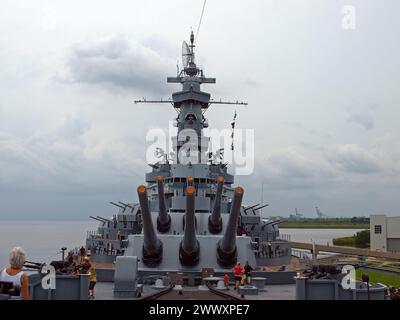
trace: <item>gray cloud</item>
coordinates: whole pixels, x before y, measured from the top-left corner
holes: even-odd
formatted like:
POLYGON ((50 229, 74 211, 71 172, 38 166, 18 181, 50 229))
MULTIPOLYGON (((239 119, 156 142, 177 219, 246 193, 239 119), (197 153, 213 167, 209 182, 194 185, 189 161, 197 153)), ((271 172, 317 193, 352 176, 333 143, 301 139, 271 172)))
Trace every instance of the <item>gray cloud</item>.
POLYGON ((312 190, 318 187, 327 187, 332 185, 335 175, 335 170, 327 160, 320 156, 306 149, 302 149, 295 147, 290 147, 271 152, 266 158, 260 159, 256 162, 255 173, 253 179, 258 179, 271 188, 275 190, 280 190, 280 192, 285 192, 290 190, 295 191, 300 189, 304 192, 306 190, 312 190))
POLYGON ((67 74, 60 77, 65 81, 84 83, 94 85, 100 85, 114 91, 116 90, 148 92, 161 95, 169 93, 166 83, 166 78, 169 70, 174 66, 175 62, 164 52, 157 51, 160 43, 151 38, 147 41, 147 45, 137 42, 130 42, 123 36, 116 37, 94 41, 77 45, 73 48, 67 62, 67 74), (153 46, 148 45, 154 43, 153 46))
POLYGON ((272 154, 267 160, 267 164, 272 168, 278 172, 276 173, 284 178, 299 178, 304 179, 312 176, 318 171, 317 164, 315 159, 310 159, 301 154, 294 150, 285 150, 285 151, 272 154))
POLYGON ((372 116, 368 113, 365 112, 361 113, 354 113, 349 116, 347 121, 351 123, 354 123, 363 127, 364 129, 369 130, 373 129, 375 126, 374 120, 372 116))
POLYGON ((152 50, 157 53, 161 56, 166 57, 172 59, 176 59, 176 57, 178 57, 180 53, 180 49, 177 45, 166 38, 161 36, 160 34, 153 34, 143 38, 140 42, 142 43, 142 45, 152 50))
POLYGON ((368 174, 380 172, 381 168, 378 159, 370 153, 358 146, 353 144, 349 144, 336 147, 329 159, 333 164, 344 170, 351 172, 363 174, 368 174))
POLYGON ((249 87, 253 89, 258 89, 260 85, 259 84, 258 82, 253 80, 254 79, 248 78, 247 77, 244 81, 244 85, 249 87))
MULTIPOLYGON (((265 197, 272 205, 267 211, 277 215, 292 213, 295 206, 312 208, 315 204, 328 213, 339 215, 369 214, 376 210, 396 214, 399 206, 400 156, 398 123, 400 98, 398 87, 400 76, 398 72, 400 45, 394 40, 399 27, 398 10, 382 10, 383 6, 379 0, 365 0, 357 4, 357 11, 364 23, 351 32, 340 28, 340 4, 328 1, 311 4, 306 0, 238 2, 234 5, 226 0, 215 2, 202 26, 201 36, 196 48, 197 60, 208 76, 215 76, 218 84, 202 87, 216 98, 246 100, 250 108, 238 110, 237 126, 256 129, 256 165, 254 175, 235 179, 246 189, 245 202, 259 201, 261 182, 265 182, 265 197), (345 115, 341 106, 349 106, 345 115)), ((51 4, 57 14, 57 28, 44 30, 40 24, 41 8, 36 2, 7 1, 0 12, 1 27, 0 38, 0 94, 2 108, 0 122, 0 217, 65 218, 87 218, 88 214, 111 213, 106 203, 111 200, 136 201, 134 187, 144 179, 144 175, 149 169, 145 163, 145 133, 152 126, 165 127, 175 113, 169 106, 132 106, 130 98, 143 96, 154 98, 167 97, 175 88, 165 83, 166 77, 175 74, 182 40, 188 37, 189 29, 200 8, 183 1, 153 2, 130 1, 117 6, 109 1, 72 1, 65 3, 55 1, 51 4)), ((211 128, 229 126, 234 110, 228 107, 214 106, 207 114, 211 128)), ((399 8, 399 0, 388 0, 388 6, 399 8)))
POLYGON ((243 177, 237 177, 237 182, 243 185, 246 191, 245 202, 250 203, 260 203, 261 184, 264 184, 264 202, 271 204, 263 213, 267 215, 288 215, 293 212, 294 207, 300 207, 307 216, 315 216, 314 206, 319 206, 330 215, 343 216, 351 214, 348 208, 355 202, 352 208, 356 208, 358 214, 368 215, 383 206, 386 208, 393 204, 393 199, 385 205, 376 201, 376 197, 371 196, 380 194, 384 199, 389 197, 382 195, 382 190, 397 189, 399 184, 397 180, 400 175, 400 170, 393 170, 394 164, 384 157, 376 157, 378 149, 366 150, 359 146, 347 144, 316 152, 315 148, 305 147, 293 147, 272 151, 268 157, 257 161, 254 175, 243 177))
POLYGON ((300 130, 309 136, 311 136, 314 138, 318 138, 326 140, 327 139, 332 139, 332 135, 328 133, 321 130, 318 130, 309 125, 305 125, 301 123, 297 122, 285 122, 284 124, 290 127, 293 127, 300 130))
POLYGON ((8 169, 0 171, 0 189, 4 192, 64 192, 78 194, 84 190, 85 194, 113 189, 123 190, 132 184, 132 179, 140 177, 145 167, 145 163, 135 155, 134 149, 127 141, 110 139, 103 141, 93 129, 90 124, 78 118, 66 118, 53 130, 34 135, 27 140, 22 140, 17 137, 0 133, 0 166, 8 169))

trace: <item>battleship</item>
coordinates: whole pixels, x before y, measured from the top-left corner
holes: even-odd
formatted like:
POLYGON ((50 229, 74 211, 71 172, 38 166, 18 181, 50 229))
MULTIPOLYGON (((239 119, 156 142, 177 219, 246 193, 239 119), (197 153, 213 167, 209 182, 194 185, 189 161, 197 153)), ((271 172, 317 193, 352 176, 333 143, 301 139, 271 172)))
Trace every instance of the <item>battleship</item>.
MULTIPOLYGON (((224 162, 220 151, 216 158, 208 149, 209 138, 203 135, 203 129, 208 127, 208 122, 203 113, 214 104, 233 104, 248 105, 242 102, 233 102, 213 101, 210 94, 201 90, 201 84, 216 84, 216 78, 207 78, 195 63, 194 36, 192 31, 189 44, 183 42, 182 51, 183 69, 174 77, 169 77, 166 82, 182 84, 182 90, 172 94, 172 99, 157 101, 142 99, 134 103, 162 103, 171 104, 178 114, 174 123, 177 128, 177 135, 172 137, 173 154, 169 157, 164 150, 157 149, 160 159, 157 163, 148 163, 152 170, 146 174, 146 185, 142 185, 137 188, 138 203, 111 202, 119 211, 111 217, 90 217, 100 222, 97 230, 88 232, 86 247, 94 263, 115 263, 115 295, 124 295, 124 284, 119 281, 118 276, 127 273, 126 268, 136 269, 138 279, 144 274, 153 274, 164 275, 171 272, 198 274, 205 268, 209 268, 220 274, 229 272, 238 261, 244 264, 247 260, 254 268, 267 265, 285 265, 290 261, 291 249, 288 241, 279 238, 279 220, 269 220, 261 216, 260 211, 269 204, 244 205, 245 190, 241 187, 234 187, 234 176, 228 173, 228 165, 224 162), (193 134, 196 138, 195 145, 188 151, 185 145, 193 134)), ((134 283, 137 279, 129 279, 128 282, 134 283)))
MULTIPOLYGON (((210 138, 204 135, 204 130, 209 125, 204 113, 213 105, 248 105, 243 102, 226 102, 212 99, 210 94, 201 90, 201 84, 215 84, 217 79, 206 77, 195 61, 195 38, 192 31, 188 45, 184 40, 182 48, 182 70, 174 77, 169 77, 166 82, 181 85, 181 89, 166 100, 136 100, 135 104, 171 104, 177 113, 174 123, 177 128, 177 135, 172 137, 172 152, 168 153, 160 148, 155 149, 158 161, 149 164, 151 171, 145 174, 145 183, 136 187, 137 202, 109 202, 118 210, 109 217, 93 216, 89 217, 99 222, 97 230, 88 231, 86 241, 80 250, 88 257, 97 274, 96 299, 120 299, 143 300, 166 299, 217 299, 240 300, 249 296, 259 299, 347 299, 384 299, 386 287, 379 284, 369 285, 358 281, 349 290, 344 282, 348 274, 337 266, 311 266, 304 273, 285 269, 291 262, 293 252, 290 241, 279 233, 280 219, 264 217, 261 210, 269 204, 246 204, 246 189, 234 184, 234 176, 228 172, 229 163, 224 162, 222 149, 214 153, 209 150, 210 138), (232 269, 238 263, 252 265, 251 283, 242 283, 233 293, 223 280, 227 277, 231 284, 234 280, 232 269), (192 143, 189 149, 185 146, 188 142, 192 143)), ((89 276, 88 272, 73 272, 64 254, 64 247, 62 260, 50 263, 55 268, 57 286, 51 286, 51 267, 41 263, 26 262, 26 267, 40 271, 29 276, 31 298, 37 300, 88 299, 89 276)))
MULTIPOLYGON (((189 42, 184 41, 182 47, 182 69, 176 76, 167 78, 168 83, 181 85, 181 90, 173 93, 171 98, 164 100, 136 100, 134 104, 170 104, 177 113, 174 123, 177 133, 172 139, 172 152, 168 153, 160 148, 156 148, 157 162, 149 164, 151 171, 145 174, 145 183, 136 187, 137 202, 110 202, 118 211, 109 217, 95 216, 89 217, 99 222, 97 230, 88 230, 86 242, 81 248, 90 259, 90 263, 95 267, 98 282, 97 297, 101 299, 140 299, 156 289, 190 288, 191 296, 196 299, 201 296, 200 290, 192 290, 197 286, 211 285, 204 278, 216 281, 226 274, 233 276, 232 269, 237 263, 250 264, 253 269, 254 280, 264 287, 266 276, 263 266, 280 266, 282 272, 291 259, 290 242, 280 237, 279 230, 280 220, 263 218, 261 212, 268 204, 245 204, 246 195, 245 188, 234 185, 234 176, 228 172, 229 163, 224 161, 223 148, 213 153, 210 149, 210 137, 204 136, 204 131, 209 125, 205 113, 212 105, 248 105, 243 102, 227 102, 212 99, 210 94, 201 90, 201 84, 215 84, 217 79, 204 76, 204 71, 197 66, 195 59, 195 38, 192 31, 189 42)), ((51 299, 87 299, 87 293, 82 289, 87 287, 88 277, 80 273, 78 278, 70 279, 75 281, 75 288, 52 290, 51 299)), ((44 272, 31 275, 31 292, 34 299, 43 299, 50 296, 40 285, 44 272)), ((66 282, 69 276, 66 259, 63 253, 63 259, 52 263, 57 273, 57 283, 66 282)), ((278 278, 293 284, 293 273, 281 272, 278 278)), ((258 290, 253 285, 246 289, 258 290)), ((43 269, 42 265, 36 264, 36 268, 43 269)), ((217 292, 217 296, 228 294, 217 292)), ((160 294, 157 290, 153 295, 160 294)))

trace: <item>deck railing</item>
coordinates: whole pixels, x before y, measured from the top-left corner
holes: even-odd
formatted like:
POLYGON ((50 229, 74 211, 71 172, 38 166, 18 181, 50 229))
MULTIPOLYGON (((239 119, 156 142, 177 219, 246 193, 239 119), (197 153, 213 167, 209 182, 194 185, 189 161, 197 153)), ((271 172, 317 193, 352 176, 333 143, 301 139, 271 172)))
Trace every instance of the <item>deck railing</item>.
POLYGON ((289 234, 280 234, 278 237, 279 240, 290 241, 291 241, 291 235, 289 234))

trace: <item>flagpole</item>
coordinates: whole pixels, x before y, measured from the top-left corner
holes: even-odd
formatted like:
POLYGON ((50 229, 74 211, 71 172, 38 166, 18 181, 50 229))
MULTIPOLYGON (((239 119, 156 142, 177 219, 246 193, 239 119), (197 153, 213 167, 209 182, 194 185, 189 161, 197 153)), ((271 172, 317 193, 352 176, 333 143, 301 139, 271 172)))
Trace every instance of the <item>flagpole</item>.
MULTIPOLYGON (((261 205, 263 205, 263 201, 264 189, 264 182, 262 182, 261 187, 261 205)), ((261 212, 260 213, 262 219, 263 216, 263 208, 261 208, 261 212)))

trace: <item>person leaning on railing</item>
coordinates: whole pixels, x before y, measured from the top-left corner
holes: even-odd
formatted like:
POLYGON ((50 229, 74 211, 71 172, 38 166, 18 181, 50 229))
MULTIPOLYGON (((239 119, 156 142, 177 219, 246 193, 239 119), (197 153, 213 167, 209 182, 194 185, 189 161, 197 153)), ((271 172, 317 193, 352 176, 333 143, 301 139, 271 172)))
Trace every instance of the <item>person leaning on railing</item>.
POLYGON ((13 289, 8 293, 14 296, 14 295, 23 299, 24 300, 29 300, 29 283, 28 276, 22 271, 26 258, 25 253, 23 249, 19 247, 15 247, 10 251, 9 260, 9 267, 0 271, 0 282, 10 283, 13 285, 13 289))

